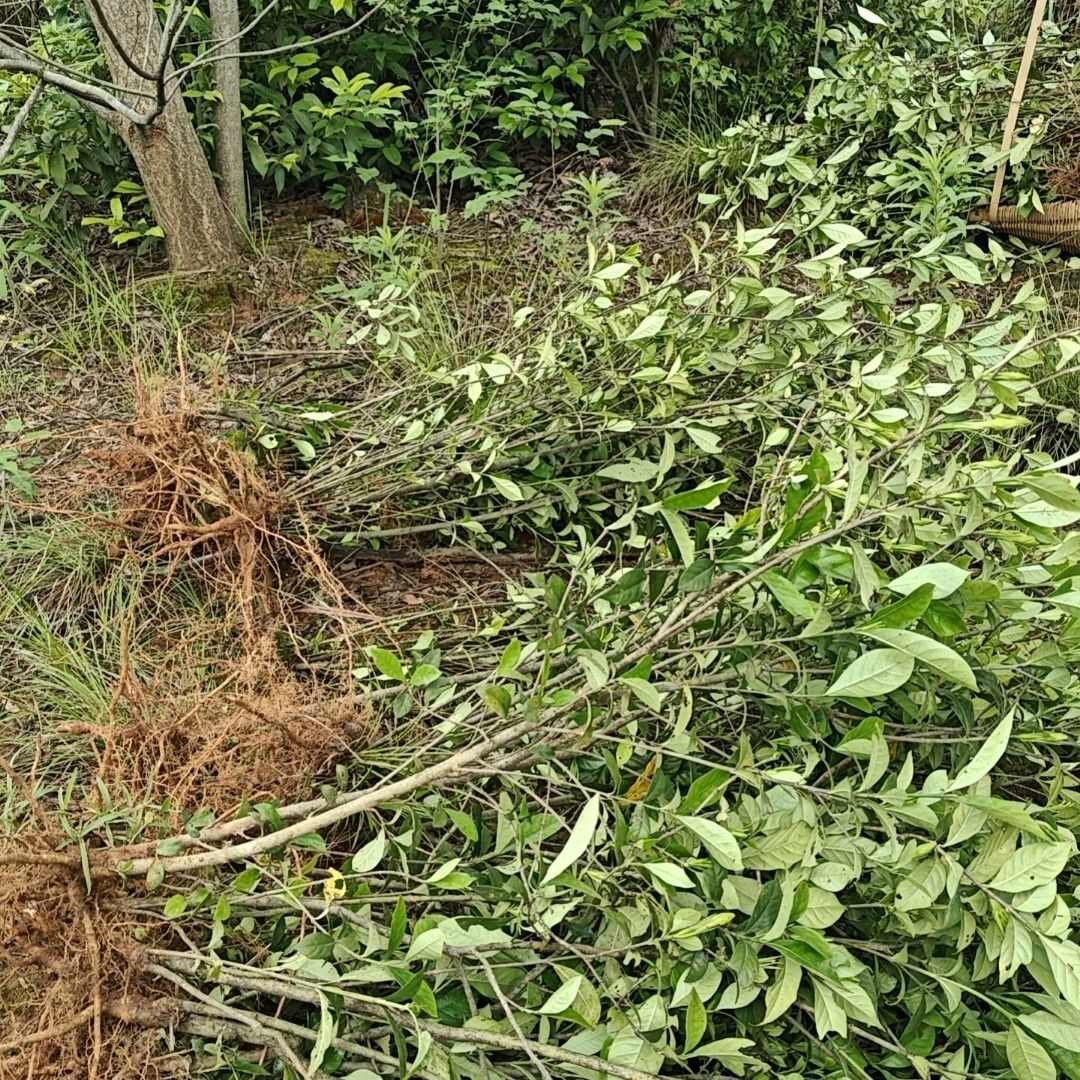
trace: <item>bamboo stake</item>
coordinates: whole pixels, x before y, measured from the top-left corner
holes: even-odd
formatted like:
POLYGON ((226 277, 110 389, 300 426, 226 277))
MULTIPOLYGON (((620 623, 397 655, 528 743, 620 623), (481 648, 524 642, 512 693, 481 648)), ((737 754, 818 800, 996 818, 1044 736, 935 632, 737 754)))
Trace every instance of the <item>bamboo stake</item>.
MULTIPOLYGON (((1010 150, 1034 55, 1036 45, 1047 5, 1047 0, 1035 0, 1025 46, 1012 95, 1003 134, 1002 153, 1007 155, 1010 150)), ((1008 160, 1006 155, 999 165, 995 177, 989 211, 989 222, 996 223, 1008 160)))

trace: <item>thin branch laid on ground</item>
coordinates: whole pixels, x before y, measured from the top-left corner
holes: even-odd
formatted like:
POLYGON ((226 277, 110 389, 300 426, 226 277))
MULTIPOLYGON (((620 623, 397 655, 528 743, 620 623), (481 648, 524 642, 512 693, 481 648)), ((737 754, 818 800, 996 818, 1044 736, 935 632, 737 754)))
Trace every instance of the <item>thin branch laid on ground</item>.
MULTIPOLYGON (((455 1027, 437 1022, 413 1017, 411 1023, 441 1042, 452 1044, 472 1044, 508 1051, 521 1051, 524 1043, 531 1056, 594 1071, 602 1071, 619 1080, 644 1080, 652 1076, 643 1071, 563 1049, 557 1046, 489 1031, 455 1027)), ((322 1008, 322 993, 305 985, 276 977, 237 975, 226 968, 217 973, 216 982, 236 988, 302 1002, 322 1008)), ((374 1018, 382 1018, 391 1005, 382 1006, 367 1002, 357 1002, 345 998, 345 1010, 374 1018)), ((197 973, 201 965, 199 957, 173 957, 166 965, 190 976, 197 973)))

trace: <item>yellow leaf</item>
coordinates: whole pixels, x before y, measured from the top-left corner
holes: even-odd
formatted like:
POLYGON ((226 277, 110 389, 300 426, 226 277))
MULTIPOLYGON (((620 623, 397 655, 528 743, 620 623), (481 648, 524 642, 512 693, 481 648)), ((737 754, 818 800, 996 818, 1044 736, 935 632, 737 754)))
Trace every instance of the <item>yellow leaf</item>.
POLYGON ((645 798, 650 789, 660 758, 657 754, 649 762, 641 774, 630 787, 624 796, 625 801, 638 802, 645 798))
POLYGON ((335 869, 330 868, 328 872, 328 876, 323 883, 323 895, 326 901, 331 902, 344 896, 346 892, 346 883, 342 874, 335 869))

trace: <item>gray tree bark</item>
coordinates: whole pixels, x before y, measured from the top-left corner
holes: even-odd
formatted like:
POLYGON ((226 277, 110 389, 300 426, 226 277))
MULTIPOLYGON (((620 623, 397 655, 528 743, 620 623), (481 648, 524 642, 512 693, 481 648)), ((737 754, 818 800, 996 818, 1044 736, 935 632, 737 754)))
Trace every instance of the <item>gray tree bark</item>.
MULTIPOLYGON (((202 146, 175 82, 165 84, 166 97, 159 116, 150 124, 141 127, 118 115, 113 122, 134 158, 148 196, 154 218, 165 233, 170 267, 178 271, 222 269, 238 261, 239 251, 230 217, 220 196, 202 146)), ((114 82, 127 93, 123 94, 137 110, 144 111, 161 94, 161 85, 143 75, 157 70, 163 32, 151 0, 97 0, 89 9, 114 82), (132 69, 132 62, 143 74, 132 69)))
POLYGON ((247 226, 248 208, 240 95, 240 69, 239 46, 240 20, 238 0, 208 0, 215 42, 232 42, 224 46, 218 54, 221 58, 215 61, 216 86, 223 99, 217 106, 217 138, 215 147, 216 163, 222 197, 241 233, 247 226))

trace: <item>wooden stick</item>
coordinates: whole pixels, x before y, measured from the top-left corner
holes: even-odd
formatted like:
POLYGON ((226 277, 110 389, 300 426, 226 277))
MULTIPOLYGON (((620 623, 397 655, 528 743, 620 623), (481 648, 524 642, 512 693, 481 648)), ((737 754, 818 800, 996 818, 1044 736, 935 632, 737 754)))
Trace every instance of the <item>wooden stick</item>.
MULTIPOLYGON (((1047 0, 1035 0, 1025 46, 1012 95, 1003 134, 1002 153, 1006 156, 1010 150, 1021 105, 1023 101, 1027 81, 1034 56, 1035 49, 1047 5, 1047 0)), ((995 177, 989 211, 989 222, 996 223, 1008 161, 1007 155, 999 164, 995 177)))

